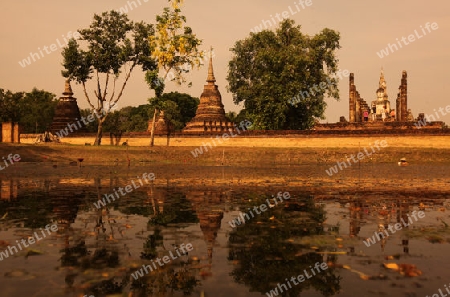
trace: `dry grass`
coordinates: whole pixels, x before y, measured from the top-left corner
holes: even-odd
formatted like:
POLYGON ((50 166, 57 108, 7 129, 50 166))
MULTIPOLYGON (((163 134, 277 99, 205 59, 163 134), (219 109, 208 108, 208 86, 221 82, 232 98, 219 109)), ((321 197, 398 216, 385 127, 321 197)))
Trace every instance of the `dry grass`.
MULTIPOLYGON (((376 141, 385 139, 390 147, 407 148, 442 148, 446 149, 450 148, 450 136, 401 136, 383 135, 375 136, 333 137, 320 137, 306 136, 286 138, 254 137, 247 137, 239 136, 225 140, 220 143, 215 139, 215 142, 218 147, 247 147, 270 148, 347 148, 368 147, 376 141)), ((170 146, 175 147, 198 147, 208 142, 214 147, 214 143, 211 138, 189 137, 184 138, 172 138, 170 141, 170 146)), ((63 143, 68 144, 83 145, 87 143, 93 144, 94 138, 64 138, 63 143)), ((122 139, 122 143, 127 140, 130 146, 144 146, 148 147, 150 142, 149 138, 131 138, 129 139, 122 139)), ((166 137, 155 137, 155 146, 166 146, 166 137)), ((104 148, 109 145, 109 138, 103 137, 104 148)), ((23 139, 22 143, 32 144, 32 140, 23 139)))
MULTIPOLYGON (((137 138, 129 139, 130 146, 117 146, 103 145, 99 147, 91 146, 84 146, 85 142, 93 139, 73 138, 63 139, 72 143, 54 144, 22 145, 0 145, 0 156, 5 156, 11 153, 19 153, 25 162, 67 162, 82 158, 91 164, 111 164, 115 162, 127 163, 128 159, 134 163, 205 165, 253 166, 264 165, 273 165, 329 164, 342 160, 367 148, 370 152, 370 147, 374 147, 377 141, 386 140, 388 147, 376 149, 376 153, 369 158, 365 158, 361 163, 395 162, 405 156, 408 161, 417 163, 440 162, 446 163, 450 162, 450 136, 377 136, 369 137, 306 137, 284 138, 252 138, 238 137, 227 140, 215 146, 210 138, 172 138, 170 147, 165 146, 165 137, 156 138, 155 147, 149 148, 149 139, 143 138, 137 138), (212 147, 197 157, 192 156, 191 151, 207 142, 211 142, 212 147), (83 145, 74 145, 78 142, 83 145)), ((105 138, 104 143, 109 139, 105 138)))

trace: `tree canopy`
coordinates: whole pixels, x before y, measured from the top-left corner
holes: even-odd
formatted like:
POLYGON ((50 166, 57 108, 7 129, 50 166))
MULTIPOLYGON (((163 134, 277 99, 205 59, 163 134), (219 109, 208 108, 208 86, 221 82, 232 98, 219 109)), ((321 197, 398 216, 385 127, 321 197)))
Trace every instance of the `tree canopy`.
POLYGON ((166 111, 164 107, 164 103, 168 101, 175 103, 180 113, 177 119, 181 124, 177 130, 180 130, 185 127, 188 122, 195 116, 197 108, 200 102, 199 98, 190 96, 192 95, 186 94, 188 93, 171 92, 169 93, 165 93, 159 98, 150 98, 149 101, 151 107, 155 107, 155 105, 159 103, 161 109, 166 111))
MULTIPOLYGON (((152 56, 158 63, 157 69, 147 71, 145 78, 150 88, 155 91, 155 98, 158 101, 153 103, 154 109, 152 122, 151 139, 150 145, 153 146, 156 117, 162 109, 169 117, 171 113, 176 113, 177 107, 170 103, 164 104, 160 99, 164 91, 166 81, 175 81, 178 85, 187 82, 185 75, 194 67, 199 67, 202 63, 203 53, 199 49, 201 42, 186 23, 186 17, 182 15, 180 7, 183 1, 181 0, 169 0, 173 6, 164 8, 163 13, 156 17, 157 22, 155 35, 150 37, 150 42, 151 46, 154 50, 152 56)), ((170 121, 176 122, 175 118, 170 121)), ((191 86, 191 82, 187 85, 191 86)))
POLYGON ((93 22, 88 29, 78 30, 81 36, 79 40, 71 39, 62 54, 64 58, 63 66, 65 70, 62 71, 63 76, 82 84, 85 96, 90 107, 99 117, 97 135, 95 145, 101 145, 102 127, 110 111, 120 99, 132 72, 136 66, 140 65, 144 71, 156 69, 156 63, 151 56, 153 50, 148 40, 149 37, 154 35, 154 27, 143 22, 135 23, 129 20, 126 15, 113 10, 109 12, 104 12, 100 15, 95 14, 93 22), (86 89, 86 81, 94 80, 94 93, 96 101, 92 100, 86 89), (116 84, 121 73, 125 76, 120 86, 116 90, 116 84))
POLYGON ((153 112, 156 110, 160 110, 164 111, 164 120, 167 131, 167 144, 169 144, 170 132, 180 130, 185 127, 188 122, 195 116, 197 108, 200 102, 199 98, 193 97, 188 94, 184 93, 174 92, 169 93, 164 93, 159 97, 149 98, 150 107, 150 111, 153 112))
MULTIPOLYGON (((174 131, 181 130, 195 115, 197 107, 199 103, 199 99, 188 94, 176 92, 164 93, 160 98, 153 98, 149 99, 149 104, 140 105, 136 107, 128 106, 113 111, 109 115, 103 125, 103 131, 118 134, 125 132, 145 132, 148 128, 148 119, 152 116, 157 103, 159 108, 165 112, 165 119, 171 126, 174 131)), ((86 127, 89 132, 93 132, 97 131, 98 121, 95 117, 94 121, 89 123, 86 127)), ((89 108, 80 110, 82 116, 86 117, 92 113, 89 108)))
POLYGON ((15 93, 8 90, 6 91, 0 88, 0 122, 8 122, 6 121, 18 122, 22 133, 43 133, 49 128, 52 122, 55 109, 57 102, 56 95, 46 91, 33 88, 32 92, 17 92, 15 93))
POLYGON ((301 33, 301 26, 294 26, 294 20, 284 20, 275 31, 264 30, 258 33, 250 33, 250 36, 243 40, 237 41, 232 49, 233 57, 229 63, 229 70, 227 78, 229 84, 228 89, 233 95, 234 104, 244 103, 244 109, 256 129, 308 129, 312 127, 316 118, 323 118, 326 105, 324 99, 325 95, 339 100, 339 92, 337 88, 338 79, 334 76, 338 69, 338 61, 336 57, 336 50, 340 48, 339 41, 339 32, 326 28, 316 35, 311 36, 301 33))

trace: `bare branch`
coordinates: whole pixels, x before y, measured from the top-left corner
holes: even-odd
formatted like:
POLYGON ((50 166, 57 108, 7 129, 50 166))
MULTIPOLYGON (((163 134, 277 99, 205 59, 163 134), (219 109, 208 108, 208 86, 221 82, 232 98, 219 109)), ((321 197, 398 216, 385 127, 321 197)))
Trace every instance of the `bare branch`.
POLYGON ((83 80, 82 84, 84 93, 89 105, 90 105, 93 110, 95 110, 95 108, 93 104, 91 102, 88 94, 86 88, 85 82, 83 80))
POLYGON ((106 97, 107 91, 109 80, 109 72, 108 70, 106 77, 106 81, 104 91, 102 98, 103 101, 106 101, 106 97))
POLYGON ((111 96, 109 100, 109 102, 111 102, 115 94, 115 89, 117 78, 118 77, 115 77, 113 83, 113 91, 111 96))
POLYGON ((101 90, 100 83, 100 79, 98 74, 98 70, 96 70, 97 83, 98 93, 96 95, 98 99, 98 100, 102 101, 101 90))
POLYGON ((113 104, 116 104, 118 102, 122 95, 124 89, 126 85, 128 80, 130 77, 132 71, 136 65, 136 61, 134 61, 131 67, 130 68, 130 69, 126 76, 125 80, 118 96, 117 99, 114 100, 113 104))

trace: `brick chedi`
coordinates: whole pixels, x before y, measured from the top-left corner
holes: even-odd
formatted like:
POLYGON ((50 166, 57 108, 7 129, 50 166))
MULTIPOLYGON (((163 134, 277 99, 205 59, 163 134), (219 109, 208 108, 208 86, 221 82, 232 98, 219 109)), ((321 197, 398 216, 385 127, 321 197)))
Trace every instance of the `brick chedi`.
POLYGON ((200 97, 200 102, 197 108, 196 115, 186 126, 183 130, 183 133, 211 133, 225 131, 233 128, 234 124, 228 121, 225 116, 224 105, 223 107, 221 95, 215 82, 216 80, 213 73, 212 56, 210 56, 209 66, 208 70, 207 83, 204 87, 203 92, 200 97))
POLYGON ((53 133, 58 132, 62 129, 67 128, 68 124, 73 124, 82 125, 75 132, 86 132, 86 128, 81 120, 80 121, 81 116, 79 108, 77 104, 77 99, 73 97, 73 93, 71 88, 70 81, 66 79, 65 85, 65 89, 62 97, 60 97, 56 107, 55 112, 52 123, 49 131, 53 133))

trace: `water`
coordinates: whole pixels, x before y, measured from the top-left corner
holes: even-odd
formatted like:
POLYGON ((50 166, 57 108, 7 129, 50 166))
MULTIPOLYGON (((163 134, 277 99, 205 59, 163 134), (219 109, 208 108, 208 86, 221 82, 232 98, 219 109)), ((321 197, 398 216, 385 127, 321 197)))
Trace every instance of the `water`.
POLYGON ((9 179, 1 181, 0 219, 0 252, 13 251, 0 261, 0 296, 96 296, 232 296, 267 296, 276 289, 279 296, 381 296, 423 296, 435 294, 450 282, 448 248, 450 233, 446 225, 450 224, 447 200, 416 197, 366 197, 355 195, 340 196, 336 195, 327 196, 273 187, 205 186, 182 186, 168 179, 166 185, 149 183, 133 190, 98 210, 93 204, 99 199, 130 183, 129 179, 113 177, 105 179, 9 179), (381 228, 409 221, 410 225, 392 233, 368 246, 363 242, 381 228), (43 239, 19 250, 21 239, 36 238, 36 234, 43 239), (383 267, 388 263, 416 265, 403 267, 398 271, 383 267), (244 213, 248 215, 245 222, 234 228, 228 222, 244 217, 244 213), (424 211, 425 216, 416 220, 412 216, 414 211, 424 211), (277 198, 277 192, 289 192, 290 199, 277 198), (135 273, 147 264, 147 271, 135 279, 135 273), (52 232, 51 225, 57 226, 58 230, 52 232), (193 246, 186 254, 187 246, 193 246), (305 280, 299 282, 301 274, 305 280))

